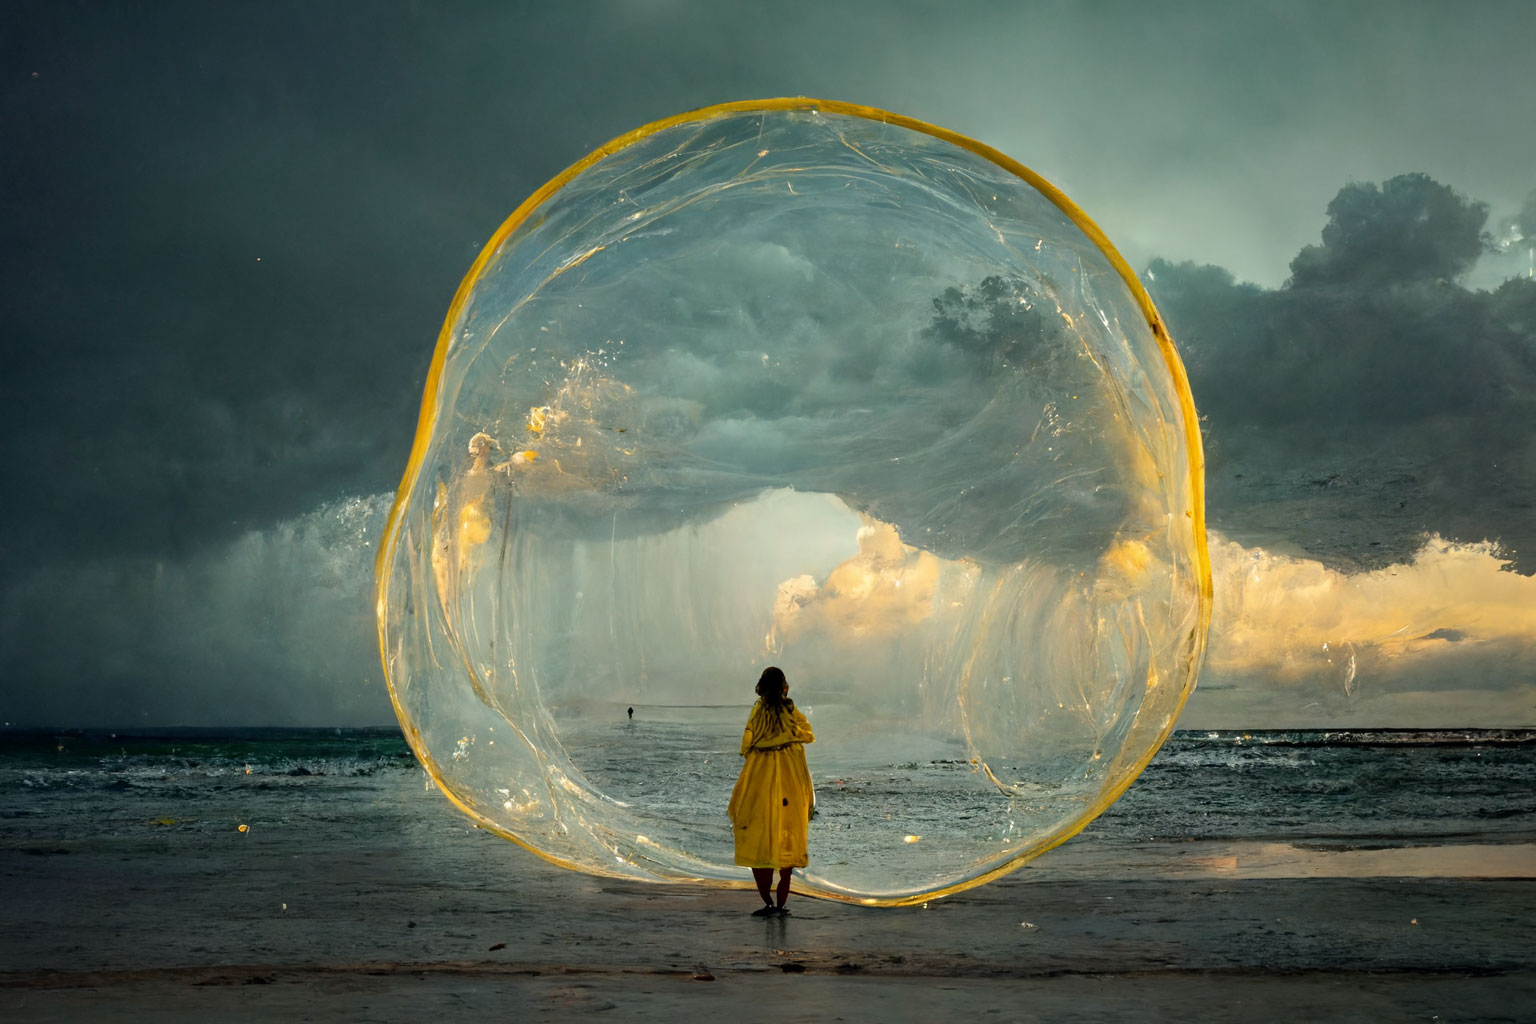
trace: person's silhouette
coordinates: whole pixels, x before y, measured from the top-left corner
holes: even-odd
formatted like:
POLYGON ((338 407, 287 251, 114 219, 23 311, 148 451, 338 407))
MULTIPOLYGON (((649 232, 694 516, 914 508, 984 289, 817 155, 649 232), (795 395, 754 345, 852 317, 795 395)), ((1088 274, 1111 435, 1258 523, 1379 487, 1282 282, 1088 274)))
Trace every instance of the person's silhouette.
POLYGON ((808 866, 808 822, 815 809, 815 795, 803 747, 815 740, 809 722, 789 698, 789 685, 781 668, 765 667, 755 689, 759 698, 747 721, 740 750, 744 763, 728 804, 728 816, 733 824, 735 863, 749 868, 764 905, 753 916, 769 916, 785 913, 794 868, 808 866), (776 891, 771 887, 774 871, 780 872, 776 891))

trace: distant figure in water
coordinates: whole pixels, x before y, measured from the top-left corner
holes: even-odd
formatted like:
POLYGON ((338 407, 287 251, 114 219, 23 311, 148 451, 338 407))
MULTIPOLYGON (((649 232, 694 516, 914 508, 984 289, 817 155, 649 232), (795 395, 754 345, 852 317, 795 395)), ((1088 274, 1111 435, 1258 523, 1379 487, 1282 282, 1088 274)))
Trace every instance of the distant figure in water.
POLYGON ((816 804, 803 746, 815 740, 808 721, 788 697, 789 687, 783 671, 776 667, 765 668, 756 686, 757 698, 745 728, 740 751, 745 760, 727 809, 733 826, 735 863, 750 868, 764 904, 753 916, 784 914, 793 868, 808 865, 808 822, 816 804), (771 894, 773 871, 780 871, 775 901, 771 894))
POLYGON ((632 706, 628 708, 628 718, 632 720, 634 716, 634 710, 632 706))

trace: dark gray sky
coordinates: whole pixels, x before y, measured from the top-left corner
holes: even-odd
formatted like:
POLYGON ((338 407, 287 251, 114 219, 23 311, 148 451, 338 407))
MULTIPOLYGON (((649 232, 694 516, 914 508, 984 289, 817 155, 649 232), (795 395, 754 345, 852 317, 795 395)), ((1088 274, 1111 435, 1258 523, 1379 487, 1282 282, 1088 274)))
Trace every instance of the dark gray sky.
POLYGON ((0 462, 8 487, 0 513, 0 721, 379 721, 384 716, 366 611, 367 548, 404 463, 434 337, 454 288, 486 237, 529 192, 599 143, 650 120, 727 99, 800 94, 851 100, 920 117, 993 144, 1054 180, 1098 221, 1137 267, 1168 260, 1155 292, 1188 349, 1199 402, 1212 410, 1213 522, 1238 542, 1314 558, 1334 570, 1375 569, 1409 557, 1427 530, 1461 541, 1514 540, 1536 480, 1529 352, 1536 321, 1523 292, 1494 303, 1461 286, 1490 288, 1525 267, 1519 244, 1438 277, 1367 281, 1343 267, 1361 255, 1342 242, 1308 297, 1282 287, 1301 248, 1318 243, 1339 189, 1418 171, 1488 208, 1484 228, 1500 239, 1536 182, 1536 9, 1528 3, 710 3, 661 0, 559 3, 52 3, 9 2, 0 17, 0 316, 7 366, 0 378, 0 462), (1270 379, 1265 366, 1282 367, 1294 395, 1261 414, 1244 397, 1270 379), (1469 366, 1482 376, 1483 390, 1434 386, 1469 366), (1177 266, 1182 261, 1223 266, 1235 281, 1177 266), (1308 370, 1348 345, 1351 355, 1317 376, 1308 370))

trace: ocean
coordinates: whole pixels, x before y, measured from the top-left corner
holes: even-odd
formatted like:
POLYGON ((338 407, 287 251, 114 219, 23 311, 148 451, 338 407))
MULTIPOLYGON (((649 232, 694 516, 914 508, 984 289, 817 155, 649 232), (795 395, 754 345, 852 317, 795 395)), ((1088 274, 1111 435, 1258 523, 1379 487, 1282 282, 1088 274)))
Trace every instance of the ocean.
MULTIPOLYGON (((1080 835, 992 884, 891 912, 794 897, 787 919, 752 918, 756 894, 598 878, 558 869, 473 824, 436 791, 396 730, 8 730, 0 732, 0 881, 8 926, 0 931, 0 1018, 24 1020, 400 1020, 447 1013, 539 1020, 733 1017, 749 1021, 765 1005, 777 1021, 950 1019, 1047 1020, 1184 1019, 1195 1006, 1203 1020, 1504 1020, 1536 995, 1536 731, 1176 732, 1128 792, 1080 835)), ((858 814, 877 811, 884 780, 952 782, 953 758, 901 759, 843 783, 830 743, 810 761, 826 800, 858 814)), ((733 752, 734 735, 711 738, 691 712, 634 726, 636 738, 733 752)), ((832 806, 811 824, 811 864, 837 855, 832 806)), ((727 790, 735 762, 726 758, 711 785, 727 790)), ((614 759, 634 758, 636 744, 609 743, 614 759)), ((723 805, 688 810, 723 817, 723 805)))
MULTIPOLYGON (((1536 843, 1536 730, 1352 730, 1348 731, 1175 732, 1127 793, 1064 849, 1091 842, 1107 864, 1150 843, 1284 843, 1309 849, 1336 850, 1536 843)), ((74 830, 120 829, 128 838, 271 827, 322 827, 342 817, 342 804, 376 806, 390 821, 443 820, 432 801, 440 801, 397 729, 314 729, 0 730, 0 827, 5 847, 40 852, 67 847, 74 830)), ((813 757, 812 768, 826 811, 811 825, 812 856, 835 856, 837 818, 859 800, 879 800, 878 779, 869 779, 862 790, 813 757)), ((710 798, 684 814, 722 817, 735 767, 734 751, 702 792, 710 798)), ((909 781, 953 772, 951 761, 891 760, 886 776, 909 781)), ((644 772, 622 745, 615 745, 615 770, 644 772)), ((725 736, 718 747, 729 750, 736 737, 725 736)))

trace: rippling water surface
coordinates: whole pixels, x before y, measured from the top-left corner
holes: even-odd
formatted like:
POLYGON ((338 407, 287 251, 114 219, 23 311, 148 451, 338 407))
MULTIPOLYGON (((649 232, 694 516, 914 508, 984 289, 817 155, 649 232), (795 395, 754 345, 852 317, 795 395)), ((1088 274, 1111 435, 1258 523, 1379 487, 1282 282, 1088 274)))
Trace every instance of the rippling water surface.
MULTIPOLYGON (((1084 833, 1104 845, 1183 839, 1280 841, 1338 847, 1536 842, 1536 731, 1458 731, 1175 733, 1132 788, 1084 833)), ((63 809, 94 830, 121 821, 161 820, 176 828, 225 828, 228 823, 182 821, 176 808, 212 796, 260 815, 325 822, 341 801, 398 801, 402 782, 425 777, 396 730, 251 730, 132 733, 9 730, 0 734, 0 817, 10 842, 27 842, 29 821, 56 822, 63 809)), ((565 737, 567 748, 594 781, 629 801, 671 799, 660 818, 721 822, 721 845, 730 843, 723 811, 740 762, 736 750, 744 708, 676 709, 637 708, 636 718, 607 720, 565 737)), ((811 832, 812 858, 834 861, 852 838, 851 822, 877 820, 901 808, 890 829, 938 839, 1007 826, 981 803, 989 785, 963 758, 942 750, 897 754, 881 765, 854 769, 836 750, 818 745, 808 749, 820 807, 811 832), (978 800, 970 806, 963 795, 974 785, 978 800)))

